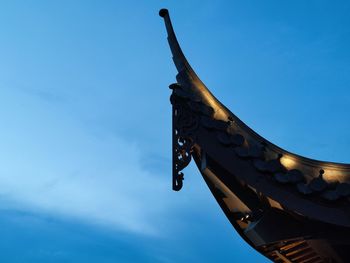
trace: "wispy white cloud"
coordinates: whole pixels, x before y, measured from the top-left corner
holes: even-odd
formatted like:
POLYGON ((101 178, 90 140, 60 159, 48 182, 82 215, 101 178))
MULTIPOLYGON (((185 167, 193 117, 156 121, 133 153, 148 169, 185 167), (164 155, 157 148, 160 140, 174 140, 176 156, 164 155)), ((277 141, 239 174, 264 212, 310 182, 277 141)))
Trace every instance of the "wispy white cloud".
POLYGON ((169 192, 169 177, 154 176, 141 167, 141 153, 136 143, 124 140, 115 136, 97 137, 92 134, 76 119, 58 105, 26 93, 2 89, 0 96, 5 100, 0 106, 1 129, 0 134, 0 194, 6 198, 32 211, 45 212, 78 219, 95 224, 106 225, 124 230, 147 234, 157 234, 156 218, 163 216, 169 201, 164 198, 169 192))

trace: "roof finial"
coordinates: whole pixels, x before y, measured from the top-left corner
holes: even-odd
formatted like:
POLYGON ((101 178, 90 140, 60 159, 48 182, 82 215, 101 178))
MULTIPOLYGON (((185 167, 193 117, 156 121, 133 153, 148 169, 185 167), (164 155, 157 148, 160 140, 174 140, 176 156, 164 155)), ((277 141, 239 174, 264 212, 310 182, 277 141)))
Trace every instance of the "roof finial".
POLYGON ((159 14, 161 17, 166 17, 164 16, 168 15, 168 13, 169 13, 167 9, 163 8, 164 9, 160 9, 159 14))

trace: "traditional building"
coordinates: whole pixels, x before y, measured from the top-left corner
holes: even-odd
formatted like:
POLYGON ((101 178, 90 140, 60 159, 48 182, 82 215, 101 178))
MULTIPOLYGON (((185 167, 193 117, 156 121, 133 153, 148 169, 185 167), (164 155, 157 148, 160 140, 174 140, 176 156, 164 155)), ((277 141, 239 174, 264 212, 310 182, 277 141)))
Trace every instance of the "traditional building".
POLYGON ((178 71, 177 83, 170 85, 172 92, 171 99, 172 107, 173 179, 172 183, 174 191, 179 191, 183 185, 183 170, 193 158, 210 190, 230 222, 244 240, 265 256, 275 262, 319 263, 324 262, 350 262, 350 165, 312 160, 289 152, 273 144, 260 136, 246 125, 215 98, 192 69, 185 57, 176 38, 167 9, 162 9, 159 13, 164 19, 174 63, 178 71))

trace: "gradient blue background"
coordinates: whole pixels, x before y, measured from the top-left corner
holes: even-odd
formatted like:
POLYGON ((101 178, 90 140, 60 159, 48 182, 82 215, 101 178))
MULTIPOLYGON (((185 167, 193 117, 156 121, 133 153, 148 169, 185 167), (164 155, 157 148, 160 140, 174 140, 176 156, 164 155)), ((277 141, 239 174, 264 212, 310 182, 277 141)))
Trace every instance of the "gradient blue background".
POLYGON ((163 22, 157 13, 162 6, 169 8, 178 37, 189 60, 201 78, 218 98, 251 127, 271 141, 291 151, 317 159, 348 162, 350 143, 349 129, 350 83, 350 5, 348 1, 148 1, 0 1, 0 262, 167 262, 269 262, 239 239, 214 200, 193 164, 187 168, 184 189, 180 193, 171 192, 171 112, 168 85, 175 81, 175 68, 172 63, 163 22))

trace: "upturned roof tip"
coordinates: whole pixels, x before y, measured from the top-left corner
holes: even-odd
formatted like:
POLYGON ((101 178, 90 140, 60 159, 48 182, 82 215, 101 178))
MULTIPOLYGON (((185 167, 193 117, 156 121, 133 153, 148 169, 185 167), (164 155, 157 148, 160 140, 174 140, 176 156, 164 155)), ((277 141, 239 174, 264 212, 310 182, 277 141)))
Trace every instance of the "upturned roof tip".
POLYGON ((161 17, 164 17, 169 14, 168 9, 162 8, 164 9, 160 9, 159 14, 161 17))

